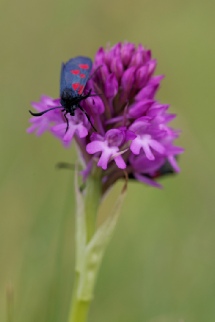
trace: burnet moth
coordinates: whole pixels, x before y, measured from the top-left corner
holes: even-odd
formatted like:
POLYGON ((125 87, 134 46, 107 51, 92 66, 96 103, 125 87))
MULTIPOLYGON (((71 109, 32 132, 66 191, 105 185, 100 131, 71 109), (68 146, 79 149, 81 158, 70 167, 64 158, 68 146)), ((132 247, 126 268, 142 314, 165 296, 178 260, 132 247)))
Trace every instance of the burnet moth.
POLYGON ((92 127, 96 130, 91 121, 86 111, 80 106, 80 102, 91 96, 91 90, 86 94, 84 96, 83 92, 91 73, 92 67, 92 60, 87 57, 79 56, 69 60, 68 62, 62 64, 61 70, 60 89, 60 100, 61 106, 50 108, 42 112, 36 113, 29 111, 33 116, 41 116, 46 113, 57 108, 61 108, 67 124, 66 129, 66 133, 70 125, 69 124, 67 114, 74 116, 75 110, 78 108, 85 114, 92 127))

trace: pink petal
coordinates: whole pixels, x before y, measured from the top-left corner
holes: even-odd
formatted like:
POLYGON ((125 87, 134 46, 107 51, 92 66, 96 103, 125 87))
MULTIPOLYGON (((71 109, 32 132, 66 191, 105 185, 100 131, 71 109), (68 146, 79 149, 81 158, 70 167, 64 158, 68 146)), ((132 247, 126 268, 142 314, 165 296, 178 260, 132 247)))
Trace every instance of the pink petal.
POLYGON ((93 154, 97 152, 102 151, 104 147, 104 142, 100 141, 92 141, 94 142, 90 142, 86 147, 86 150, 89 154, 93 154))
POLYGON ((121 156, 118 156, 114 158, 114 160, 116 164, 118 167, 118 168, 123 169, 127 168, 126 167, 126 164, 124 160, 121 156))
POLYGON ((141 145, 139 143, 139 139, 137 138, 133 140, 130 146, 130 148, 133 153, 133 154, 138 155, 140 153, 141 145))
POLYGON ((111 154, 110 150, 105 150, 107 151, 103 151, 101 156, 97 164, 97 165, 103 167, 101 168, 105 170, 107 169, 107 165, 110 158, 111 154))

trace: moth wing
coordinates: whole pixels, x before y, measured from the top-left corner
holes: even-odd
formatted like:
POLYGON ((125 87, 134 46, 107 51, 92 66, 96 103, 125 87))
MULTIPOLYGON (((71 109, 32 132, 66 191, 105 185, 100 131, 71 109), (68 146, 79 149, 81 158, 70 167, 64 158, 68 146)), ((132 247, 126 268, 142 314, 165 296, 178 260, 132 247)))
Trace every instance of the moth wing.
MULTIPOLYGON (((61 89, 69 88, 73 91, 73 95, 80 95, 83 91, 89 78, 91 70, 92 70, 92 61, 90 58, 86 57, 79 56, 69 60, 67 63, 65 63, 61 72, 61 89)), ((62 89, 61 92, 62 94, 62 89)))

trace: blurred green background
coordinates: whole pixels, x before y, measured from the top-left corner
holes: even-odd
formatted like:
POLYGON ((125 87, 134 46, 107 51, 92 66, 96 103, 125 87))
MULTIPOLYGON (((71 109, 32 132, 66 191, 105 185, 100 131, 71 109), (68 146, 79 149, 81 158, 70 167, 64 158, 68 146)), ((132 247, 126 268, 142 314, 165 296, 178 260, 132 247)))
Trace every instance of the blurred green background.
POLYGON ((30 101, 38 101, 41 94, 59 97, 59 78, 61 62, 80 54, 93 57, 99 47, 125 40, 151 48, 154 56, 158 61, 157 73, 166 74, 158 97, 162 102, 171 104, 171 112, 179 115, 172 125, 183 130, 182 135, 177 144, 185 147, 186 152, 180 159, 181 175, 163 180, 164 190, 158 190, 136 183, 131 183, 120 221, 106 254, 97 283, 94 300, 90 313, 89 322, 144 322, 215 322, 215 202, 214 187, 215 171, 214 130, 215 108, 214 81, 215 63, 214 20, 215 1, 184 0, 84 1, 28 0, 12 1, 1 0, 0 9, 1 56, 0 89, 1 97, 0 132, 1 151, 0 184, 0 321, 6 321, 8 303, 15 307, 15 322, 65 322, 67 318, 74 274, 74 203, 73 174, 69 171, 56 171, 55 164, 59 161, 75 162, 76 158, 75 149, 66 150, 48 133, 39 138, 24 132, 28 125, 30 101))

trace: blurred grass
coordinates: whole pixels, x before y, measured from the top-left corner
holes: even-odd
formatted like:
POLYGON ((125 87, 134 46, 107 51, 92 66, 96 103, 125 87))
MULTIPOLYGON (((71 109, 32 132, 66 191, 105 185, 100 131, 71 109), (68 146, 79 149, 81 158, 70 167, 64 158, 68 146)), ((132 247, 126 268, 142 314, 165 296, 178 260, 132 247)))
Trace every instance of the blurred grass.
POLYGON ((126 40, 150 47, 158 61, 158 72, 166 75, 159 94, 159 100, 171 104, 171 112, 179 113, 174 125, 183 130, 179 144, 185 147, 186 152, 180 159, 182 173, 177 177, 165 179, 163 192, 135 183, 130 184, 128 196, 118 228, 109 247, 100 273, 89 321, 184 322, 213 322, 215 318, 215 267, 214 166, 215 157, 214 146, 214 74, 215 66, 214 17, 215 3, 211 1, 171 0, 155 1, 78 1, 8 1, 2 0, 0 4, 1 62, 0 92, 1 98, 1 143, 0 196, 1 209, 0 224, 0 321, 6 321, 6 290, 11 284, 14 290, 15 314, 14 322, 55 322, 66 321, 73 281, 74 247, 74 206, 72 174, 66 171, 56 171, 55 164, 59 161, 75 161, 75 150, 64 150, 61 145, 48 134, 39 139, 25 133, 29 116, 27 111, 32 100, 37 100, 44 93, 57 98, 59 90, 59 75, 61 62, 78 54, 93 56, 99 46, 126 40), (71 203, 67 205, 68 193, 71 193, 71 203))

